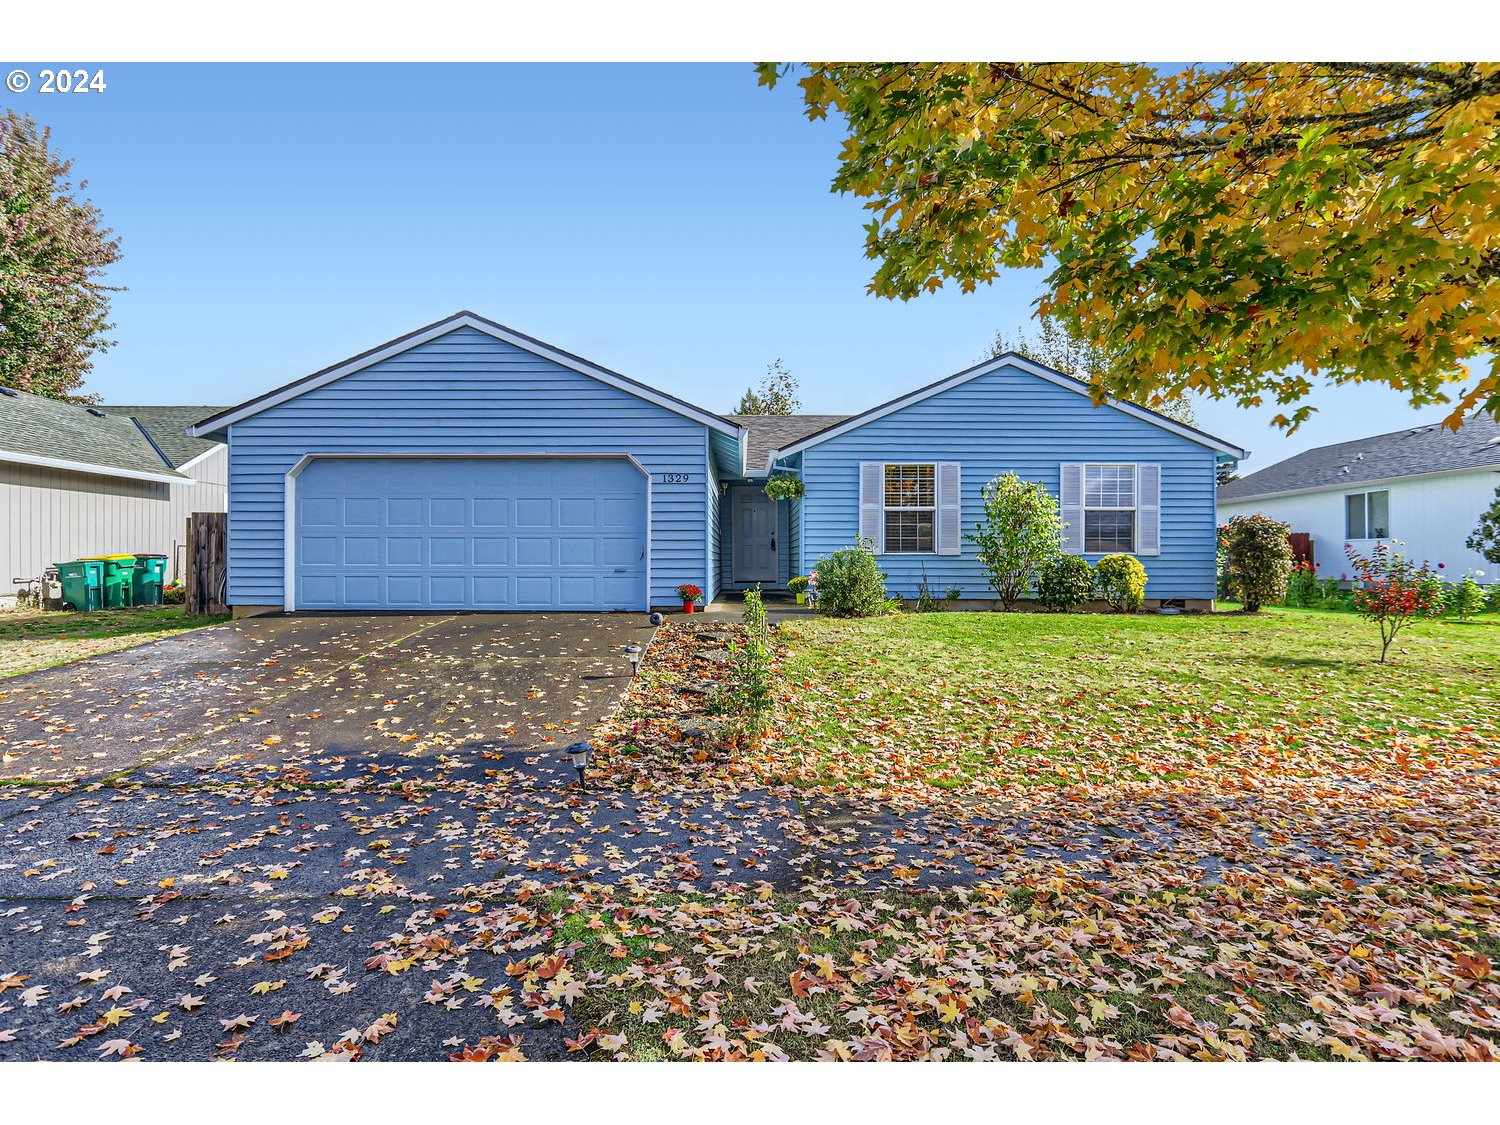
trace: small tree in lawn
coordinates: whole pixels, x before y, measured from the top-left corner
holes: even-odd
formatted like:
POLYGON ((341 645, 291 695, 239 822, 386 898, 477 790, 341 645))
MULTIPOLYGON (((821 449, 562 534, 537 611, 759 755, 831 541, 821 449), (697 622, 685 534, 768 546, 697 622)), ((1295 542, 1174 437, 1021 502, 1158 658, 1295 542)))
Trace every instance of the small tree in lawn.
POLYGON ((1379 661, 1386 664, 1388 651, 1398 633, 1419 617, 1431 614, 1434 608, 1433 573, 1426 561, 1419 566, 1384 543, 1378 543, 1368 556, 1346 543, 1345 550, 1358 579, 1353 595, 1356 612, 1379 625, 1382 645, 1379 661))
POLYGON ((974 531, 965 537, 978 548, 979 560, 989 572, 991 585, 1006 610, 1011 610, 1032 585, 1041 567, 1061 551, 1060 542, 1063 525, 1055 498, 1039 483, 1024 481, 1013 472, 988 481, 983 490, 983 517, 974 531))
POLYGON ((1289 537, 1290 525, 1263 515, 1233 516, 1224 529, 1225 573, 1231 594, 1242 603, 1246 612, 1255 613, 1264 605, 1284 602, 1294 557, 1289 537))

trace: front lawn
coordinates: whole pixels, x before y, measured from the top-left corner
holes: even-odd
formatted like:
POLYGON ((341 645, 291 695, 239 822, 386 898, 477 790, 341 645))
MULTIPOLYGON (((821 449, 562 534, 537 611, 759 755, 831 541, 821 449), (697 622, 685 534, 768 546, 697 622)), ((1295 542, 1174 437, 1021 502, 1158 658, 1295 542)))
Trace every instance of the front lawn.
POLYGON ((575 1049, 625 1058, 1166 1059, 1500 1059, 1500 736, 1500 624, 1420 623, 1405 636, 1395 665, 1377 665, 1373 630, 1351 615, 1271 610, 1257 616, 1109 616, 960 613, 799 622, 783 628, 781 720, 755 748, 705 746, 688 686, 704 663, 686 629, 662 629, 619 720, 601 733, 600 773, 610 786, 681 808, 686 826, 722 823, 736 844, 714 862, 720 879, 709 894, 668 878, 581 886, 557 906, 566 915, 552 947, 511 969, 538 1007, 561 995, 584 1032, 575 1049), (758 785, 791 798, 798 811, 776 827, 801 850, 791 872, 752 883, 770 838, 735 826, 758 785), (712 814, 682 797, 711 791, 712 814))
POLYGON ((798 628, 784 667, 794 700, 780 738, 787 779, 800 784, 901 784, 922 781, 949 789, 1183 776, 1247 737, 1274 748, 1287 768, 1304 770, 1384 751, 1425 757, 1468 744, 1476 729, 1492 734, 1500 704, 1500 618, 1418 624, 1402 635, 1393 665, 1379 665, 1376 630, 1352 614, 1270 608, 1258 615, 1144 616, 960 613, 910 615, 861 621, 816 620, 798 628))
POLYGON ((224 621, 227 617, 188 615, 181 604, 97 610, 87 613, 22 609, 0 611, 0 679, 131 647, 178 632, 224 621))

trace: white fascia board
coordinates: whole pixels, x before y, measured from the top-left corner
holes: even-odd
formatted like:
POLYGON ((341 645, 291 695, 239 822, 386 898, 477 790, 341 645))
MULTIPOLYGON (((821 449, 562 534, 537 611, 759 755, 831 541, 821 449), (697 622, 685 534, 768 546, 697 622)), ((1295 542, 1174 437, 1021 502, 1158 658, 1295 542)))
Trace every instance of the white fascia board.
MULTIPOLYGON (((853 430, 1005 366, 1011 366, 1084 396, 1089 394, 1086 383, 1016 355, 1007 354, 960 372, 936 383, 895 399, 802 440, 772 452, 771 460, 787 457, 853 430)), ((1248 457, 1247 451, 1149 410, 1114 398, 1107 398, 1106 405, 1238 460, 1248 457)))
POLYGON ((192 485, 198 483, 195 479, 167 470, 157 472, 77 462, 43 456, 0 450, 0 461, 31 465, 93 475, 98 475, 178 485, 192 485))
POLYGON ((176 472, 183 473, 217 454, 226 453, 228 448, 225 443, 216 443, 213 447, 195 456, 189 460, 176 467, 176 472))
POLYGON ((566 353, 470 313, 461 313, 335 366, 240 407, 188 427, 189 436, 205 437, 292 399, 461 328, 472 328, 569 369, 593 378, 742 441, 746 432, 743 427, 584 360, 566 353))

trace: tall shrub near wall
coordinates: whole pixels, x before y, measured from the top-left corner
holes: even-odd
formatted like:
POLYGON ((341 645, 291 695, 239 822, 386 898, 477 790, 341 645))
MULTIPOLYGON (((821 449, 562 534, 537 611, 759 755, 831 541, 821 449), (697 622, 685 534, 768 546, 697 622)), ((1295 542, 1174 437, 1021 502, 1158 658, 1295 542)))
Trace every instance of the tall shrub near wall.
POLYGON ((1279 603, 1285 600, 1294 557, 1289 537, 1290 525, 1260 514, 1232 516, 1224 530, 1225 572, 1231 596, 1240 601, 1247 612, 1258 612, 1263 605, 1279 603))
POLYGON ((989 573, 991 585, 1006 610, 1011 610, 1032 587, 1041 569, 1061 552, 1062 521, 1057 500, 1040 483, 1024 481, 1015 473, 1007 473, 989 481, 983 488, 983 515, 978 525, 966 538, 976 545, 979 560, 989 573))

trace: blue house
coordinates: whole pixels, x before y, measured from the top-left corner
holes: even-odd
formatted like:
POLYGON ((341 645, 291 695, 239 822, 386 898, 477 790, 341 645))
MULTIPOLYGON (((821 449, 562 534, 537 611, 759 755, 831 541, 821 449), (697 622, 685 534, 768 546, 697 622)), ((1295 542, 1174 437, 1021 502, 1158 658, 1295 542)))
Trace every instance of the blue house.
POLYGON ((1143 558, 1152 599, 1206 605, 1215 593, 1215 469, 1244 450, 1130 403, 1093 407, 1084 383, 1015 355, 1002 356, 855 416, 720 416, 481 317, 465 311, 199 422, 188 433, 229 443, 229 600, 237 615, 296 610, 637 610, 678 605, 677 586, 694 583, 711 599, 722 590, 780 586, 828 551, 872 539, 894 591, 911 597, 924 574, 935 590, 958 585, 967 599, 989 600, 985 575, 964 536, 980 517, 982 484, 1005 471, 1044 483, 1059 496, 1067 526, 1064 549, 1091 557, 1124 550, 1143 558), (763 489, 771 474, 801 477, 807 493, 800 500, 771 500, 763 489))

